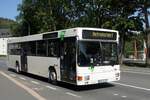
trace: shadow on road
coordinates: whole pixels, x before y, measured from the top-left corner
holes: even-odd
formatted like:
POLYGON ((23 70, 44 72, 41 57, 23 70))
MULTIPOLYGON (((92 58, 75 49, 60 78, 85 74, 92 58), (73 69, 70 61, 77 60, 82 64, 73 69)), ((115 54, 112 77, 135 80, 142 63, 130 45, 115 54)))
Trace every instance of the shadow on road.
MULTIPOLYGON (((48 82, 48 79, 43 77, 32 74, 23 72, 19 73, 19 74, 32 78, 45 82, 48 82)), ((18 74, 15 69, 9 68, 8 67, 8 71, 14 72, 14 73, 18 74)))
MULTIPOLYGON (((113 87, 115 86, 109 83, 104 83, 91 85, 83 86, 78 86, 71 84, 62 82, 58 82, 57 86, 67 89, 69 89, 75 91, 87 91, 97 89, 101 89, 106 88, 113 87)), ((40 81, 48 83, 48 79, 43 77, 31 74, 30 73, 26 73, 22 72, 21 75, 22 75, 32 78, 36 79, 40 81)), ((13 69, 9 68, 8 71, 10 71, 15 73, 17 72, 13 69)))
POLYGON ((60 82, 59 85, 60 86, 64 88, 76 91, 86 91, 98 89, 107 88, 115 86, 109 83, 105 83, 90 85, 82 86, 78 86, 66 83, 60 82))

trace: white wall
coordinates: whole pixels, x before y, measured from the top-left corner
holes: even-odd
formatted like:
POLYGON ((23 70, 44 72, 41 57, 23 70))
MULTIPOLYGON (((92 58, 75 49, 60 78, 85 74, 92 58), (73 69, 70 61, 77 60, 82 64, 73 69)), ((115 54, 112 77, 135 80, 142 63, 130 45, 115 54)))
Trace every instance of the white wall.
POLYGON ((7 55, 7 42, 8 38, 0 38, 0 55, 7 55))

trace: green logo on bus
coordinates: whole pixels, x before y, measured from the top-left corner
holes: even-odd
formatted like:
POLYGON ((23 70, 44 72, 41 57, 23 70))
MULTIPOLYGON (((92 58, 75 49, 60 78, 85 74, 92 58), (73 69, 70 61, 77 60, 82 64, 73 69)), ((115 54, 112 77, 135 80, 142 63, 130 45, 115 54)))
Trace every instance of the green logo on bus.
POLYGON ((94 67, 95 66, 91 65, 90 66, 88 69, 92 72, 94 71, 94 67))
POLYGON ((62 42, 64 39, 65 31, 63 31, 59 33, 59 36, 62 42))

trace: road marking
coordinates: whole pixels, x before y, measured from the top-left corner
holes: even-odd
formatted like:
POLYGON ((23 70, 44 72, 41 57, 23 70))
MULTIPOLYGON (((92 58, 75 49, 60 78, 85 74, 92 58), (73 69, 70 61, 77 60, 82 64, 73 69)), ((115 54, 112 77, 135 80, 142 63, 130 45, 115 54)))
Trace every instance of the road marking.
POLYGON ((21 83, 8 75, 1 71, 0 70, 0 74, 4 76, 10 80, 17 85, 26 91, 38 100, 46 100, 46 99, 33 90, 21 83))
POLYGON ((39 88, 33 88, 33 90, 39 90, 39 88))
POLYGON ((56 88, 49 86, 45 86, 48 88, 54 90, 56 90, 56 88))
POLYGON ((27 80, 23 77, 19 77, 20 79, 25 80, 27 80))
POLYGON ((65 93, 68 95, 73 96, 79 98, 80 98, 82 97, 75 94, 68 92, 65 93))
POLYGON ((38 91, 43 90, 43 88, 34 88, 32 89, 38 91))
POLYGON ((9 74, 10 76, 15 77, 17 76, 13 74, 9 74))
POLYGON ((125 84, 116 82, 111 82, 111 83, 123 86, 134 88, 147 91, 150 91, 150 89, 148 88, 139 87, 132 85, 125 84))
POLYGON ((31 83, 33 83, 37 85, 41 84, 40 83, 35 81, 31 81, 31 83))
POLYGON ((120 94, 113 94, 114 96, 118 96, 120 94))
POLYGON ((139 74, 150 75, 150 73, 146 72, 147 73, 142 72, 138 72, 128 71, 121 71, 121 72, 134 73, 139 74))
POLYGON ((127 96, 120 96, 123 98, 127 98, 127 96))

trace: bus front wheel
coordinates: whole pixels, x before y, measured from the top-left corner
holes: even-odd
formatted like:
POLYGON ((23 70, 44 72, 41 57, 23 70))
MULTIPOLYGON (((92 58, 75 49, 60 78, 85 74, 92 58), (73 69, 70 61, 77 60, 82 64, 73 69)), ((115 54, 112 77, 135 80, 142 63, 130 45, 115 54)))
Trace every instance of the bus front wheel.
POLYGON ((56 85, 57 83, 57 75, 54 69, 49 69, 49 76, 48 81, 53 84, 56 85))

